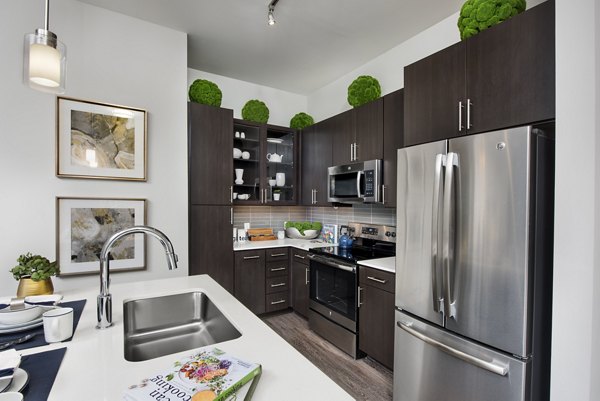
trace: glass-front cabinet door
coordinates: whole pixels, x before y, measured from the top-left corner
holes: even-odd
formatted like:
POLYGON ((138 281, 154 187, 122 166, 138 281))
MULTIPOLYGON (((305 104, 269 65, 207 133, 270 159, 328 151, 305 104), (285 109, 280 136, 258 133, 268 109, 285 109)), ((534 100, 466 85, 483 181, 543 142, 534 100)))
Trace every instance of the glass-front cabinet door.
POLYGON ((296 164, 296 141, 297 137, 295 131, 288 128, 268 126, 266 128, 265 148, 264 191, 264 203, 268 203, 272 205, 283 204, 296 204, 296 178, 297 173, 296 164))
POLYGON ((232 196, 234 204, 260 204, 264 193, 261 187, 261 168, 264 157, 262 151, 262 132, 260 124, 253 124, 249 122, 238 120, 234 120, 234 142, 233 154, 234 164, 234 175, 232 178, 233 192, 232 196))
POLYGON ((232 178, 232 196, 234 204, 263 205, 291 205, 296 204, 297 193, 296 189, 297 173, 296 164, 297 142, 298 138, 295 130, 289 128, 255 123, 236 119, 234 123, 234 147, 233 151, 234 167, 234 174, 232 178))

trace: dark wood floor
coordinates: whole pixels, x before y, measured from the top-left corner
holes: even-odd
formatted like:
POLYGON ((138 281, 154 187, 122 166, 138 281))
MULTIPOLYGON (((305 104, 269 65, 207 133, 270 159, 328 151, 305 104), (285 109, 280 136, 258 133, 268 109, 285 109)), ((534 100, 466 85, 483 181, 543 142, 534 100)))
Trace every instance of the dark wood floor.
POLYGON ((381 401, 392 400, 393 376, 392 372, 375 361, 367 357, 359 360, 355 360, 313 332, 308 327, 308 322, 300 316, 293 312, 274 314, 263 317, 263 321, 334 381, 357 400, 364 401, 381 401))

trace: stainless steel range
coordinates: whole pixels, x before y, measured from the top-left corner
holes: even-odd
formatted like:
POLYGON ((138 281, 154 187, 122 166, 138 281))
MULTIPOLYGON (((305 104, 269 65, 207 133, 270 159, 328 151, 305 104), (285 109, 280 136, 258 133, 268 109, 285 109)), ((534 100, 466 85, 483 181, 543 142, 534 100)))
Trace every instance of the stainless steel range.
POLYGON ((355 358, 359 357, 358 350, 358 314, 357 310, 358 296, 358 262, 362 260, 395 256, 396 229, 392 226, 377 225, 362 223, 348 223, 348 234, 355 239, 351 248, 344 248, 337 246, 310 249, 308 256, 310 260, 310 274, 309 327, 314 331, 341 349, 355 358))

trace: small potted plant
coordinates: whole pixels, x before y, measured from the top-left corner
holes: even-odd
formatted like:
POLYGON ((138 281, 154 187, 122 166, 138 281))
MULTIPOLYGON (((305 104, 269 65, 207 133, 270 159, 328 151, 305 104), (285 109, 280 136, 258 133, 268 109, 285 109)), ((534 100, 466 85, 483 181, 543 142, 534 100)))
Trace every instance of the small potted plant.
POLYGON ((51 262, 46 258, 39 255, 34 255, 28 253, 17 258, 18 265, 14 266, 10 271, 14 278, 19 281, 17 292, 17 297, 23 297, 33 295, 43 295, 52 294, 54 290, 51 278, 51 276, 55 276, 60 272, 56 262, 51 262))
POLYGON ((280 199, 281 194, 281 190, 280 189, 276 189, 274 190, 273 191, 273 197, 274 201, 279 201, 280 199))

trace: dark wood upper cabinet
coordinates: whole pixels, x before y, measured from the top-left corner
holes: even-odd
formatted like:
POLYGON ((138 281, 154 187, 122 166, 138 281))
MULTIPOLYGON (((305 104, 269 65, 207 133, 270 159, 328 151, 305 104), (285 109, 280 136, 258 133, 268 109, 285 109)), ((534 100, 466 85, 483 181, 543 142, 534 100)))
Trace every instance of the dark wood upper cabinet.
POLYGON ((355 113, 354 109, 349 110, 334 116, 324 121, 325 125, 330 133, 332 140, 332 164, 329 166, 347 164, 352 162, 352 150, 355 140, 355 113))
POLYGON ((265 250, 257 250, 253 251, 239 251, 235 252, 235 297, 255 314, 260 314, 265 313, 266 309, 265 304, 266 295, 265 286, 266 273, 265 262, 265 250))
POLYGON ((549 0, 506 21, 404 68, 405 90, 405 122, 404 145, 407 146, 455 137, 461 135, 478 133, 555 119, 555 6, 553 0, 549 0))
POLYGON ((383 131, 384 101, 382 97, 354 109, 355 127, 355 161, 364 161, 383 158, 383 131))
POLYGON ((383 97, 383 177, 383 182, 382 201, 385 207, 396 208, 396 190, 397 168, 397 150, 403 147, 404 131, 404 90, 400 89, 383 97))
POLYGON ((477 133, 535 122, 554 119, 555 115, 555 11, 554 1, 550 0, 512 18, 490 29, 484 31, 466 41, 467 55, 467 94, 472 104, 471 111, 469 133, 477 133))
POLYGON ((302 143, 301 160, 302 193, 301 204, 307 206, 313 206, 317 205, 324 206, 328 204, 327 195, 327 168, 332 165, 332 127, 334 123, 332 118, 303 129, 301 143, 302 143))
POLYGON ((460 106, 459 102, 464 102, 465 96, 465 56, 464 43, 461 42, 436 53, 404 68, 404 82, 405 112, 404 145, 407 146, 449 138, 465 132, 464 126, 459 132, 459 112, 464 114, 464 109, 459 110, 460 106))
POLYGON ((188 106, 188 155, 189 195, 191 204, 216 205, 231 205, 231 179, 233 172, 232 150, 233 144, 233 110, 221 108, 190 102, 188 106))
POLYGON ((234 260, 232 226, 232 206, 191 205, 189 215, 189 275, 208 274, 229 292, 233 294, 234 288, 234 260))

